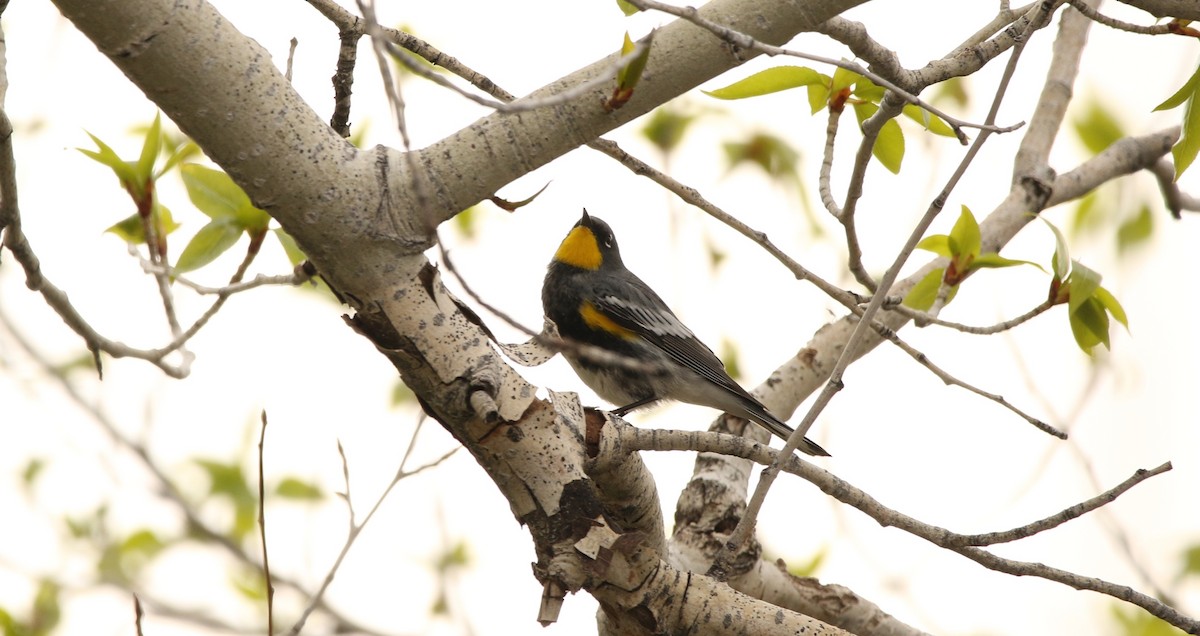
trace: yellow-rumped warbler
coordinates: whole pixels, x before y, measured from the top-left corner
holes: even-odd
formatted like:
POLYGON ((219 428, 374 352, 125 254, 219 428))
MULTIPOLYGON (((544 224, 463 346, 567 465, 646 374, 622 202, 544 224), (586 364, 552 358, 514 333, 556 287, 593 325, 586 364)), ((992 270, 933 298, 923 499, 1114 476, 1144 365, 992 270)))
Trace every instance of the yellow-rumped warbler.
MULTIPOLYGON (((786 441, 794 430, 773 415, 729 376, 719 358, 686 327, 648 285, 624 266, 613 232, 605 222, 584 212, 558 248, 549 266, 541 295, 546 316, 555 323, 560 335, 568 340, 597 347, 646 366, 604 363, 566 349, 563 354, 580 378, 602 398, 620 406, 614 413, 619 415, 663 399, 675 400, 711 407, 755 422, 786 441)), ((829 456, 820 446, 805 437, 798 449, 810 455, 829 456)))

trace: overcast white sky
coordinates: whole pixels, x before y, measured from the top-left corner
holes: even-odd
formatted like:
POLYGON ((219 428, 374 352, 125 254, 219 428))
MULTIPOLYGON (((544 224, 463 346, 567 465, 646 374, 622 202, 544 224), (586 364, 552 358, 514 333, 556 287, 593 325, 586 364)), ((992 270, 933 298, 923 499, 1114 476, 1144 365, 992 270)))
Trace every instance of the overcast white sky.
MULTIPOLYGON (((1110 528, 1126 532, 1138 561, 1164 586, 1173 582, 1182 548, 1200 542, 1199 337, 1195 325, 1200 218, 1174 222, 1158 207, 1153 244, 1119 263, 1106 237, 1079 240, 1072 254, 1099 271, 1130 313, 1132 337, 1119 330, 1093 384, 1088 360, 1074 347, 1061 308, 1008 335, 983 338, 910 328, 903 335, 950 372, 1072 431, 1074 447, 1046 437, 995 405, 949 387, 886 347, 851 369, 844 389, 811 434, 835 455, 821 464, 904 513, 961 532, 998 531, 1039 519, 1170 459, 1176 470, 1142 485, 1099 514, 996 552, 1148 589, 1117 550, 1110 528), (1078 457, 1086 457, 1100 484, 1092 485, 1078 457)), ((417 419, 415 410, 387 408, 394 372, 366 343, 340 324, 339 309, 292 290, 264 290, 235 298, 192 347, 198 356, 193 377, 178 383, 135 361, 109 361, 103 383, 82 379, 87 394, 129 434, 143 435, 187 493, 201 495, 204 483, 186 461, 196 456, 227 459, 250 448, 260 408, 270 412, 268 473, 313 479, 330 491, 342 488, 337 439, 347 448, 357 509, 366 510, 393 473, 417 419)), ((725 338, 737 342, 745 384, 757 383, 839 311, 741 238, 593 152, 579 150, 504 188, 499 195, 517 201, 552 182, 536 203, 512 215, 484 204, 476 239, 443 229, 457 266, 490 300, 529 325, 540 325, 540 278, 553 248, 584 207, 613 224, 628 265, 652 284, 714 349, 725 338), (730 255, 710 278, 702 238, 730 255)), ((110 176, 75 150, 92 132, 129 157, 140 147, 128 129, 151 119, 156 109, 46 2, 14 2, 4 15, 10 85, 6 108, 15 125, 24 226, 49 275, 105 334, 150 347, 166 338, 156 295, 120 242, 102 230, 132 211, 110 176)), ((584 595, 568 598, 561 623, 543 630, 533 621, 541 591, 529 572, 532 546, 493 486, 465 453, 399 486, 344 565, 328 597, 344 612, 390 633, 464 634, 462 624, 427 616, 435 592, 429 562, 444 541, 467 540, 473 558, 453 594, 477 634, 573 634, 590 632, 596 604, 584 595)), ((807 483, 784 478, 774 489, 763 515, 760 534, 771 552, 796 563, 828 550, 821 580, 848 586, 910 623, 937 634, 1092 634, 1109 623, 1109 599, 1048 583, 992 573, 830 502, 807 483)), ((180 527, 168 506, 143 493, 147 478, 0 333, 0 510, 6 511, 0 550, 0 608, 18 609, 30 595, 25 574, 59 572, 84 581, 92 566, 79 550, 63 549, 56 513, 82 514, 109 499, 116 530, 180 527), (52 460, 36 491, 38 510, 19 486, 18 473, 31 456, 52 460)), ((627 28, 635 38, 667 17, 623 17, 610 3, 380 2, 383 22, 404 25, 516 94, 524 94, 613 51, 627 28)), ((685 99, 697 109, 714 109, 670 167, 673 174, 770 236, 813 271, 846 285, 835 238, 810 236, 794 195, 766 184, 749 170, 726 174, 718 144, 764 128, 793 140, 804 152, 804 177, 814 193, 824 119, 810 117, 802 92, 735 104, 713 102, 696 92, 685 99)), ((1076 95, 1101 98, 1135 134, 1159 130, 1180 116, 1149 111, 1180 85, 1197 63, 1194 42, 1149 40, 1096 27, 1076 95)), ((860 219, 869 269, 881 271, 961 155, 960 148, 907 126, 908 156, 899 177, 873 167, 860 219)), ((215 1, 225 15, 285 64, 289 38, 297 36, 295 86, 324 117, 330 113, 337 34, 307 3, 215 1)), ((943 54, 983 24, 993 3, 873 3, 853 14, 911 68, 943 54), (915 26, 932 15, 939 28, 915 26)), ((268 508, 273 567, 316 586, 341 544, 346 519, 339 501, 308 510, 286 505, 268 508)), ((1044 297, 1045 275, 1031 269, 981 274, 969 283, 945 315, 961 322, 986 324, 1024 312, 1044 297)), ((1 308, 56 362, 81 353, 83 346, 26 288, 11 258, 0 271, 1 308)), ((1007 190, 1016 135, 992 140, 949 203, 937 231, 946 231, 962 203, 984 216, 1007 190)), ((468 124, 484 111, 438 88, 406 82, 409 129, 420 147, 468 124)), ((187 592, 199 607, 236 608, 210 555, 179 551, 153 571, 160 589, 187 592)), ((74 594, 62 633, 130 633, 128 600, 115 592, 74 594)), ((398 145, 369 55, 361 55, 352 122, 369 121, 370 142, 398 145)), ((1051 26, 1031 43, 1001 117, 1002 125, 1028 118, 1055 29, 1051 26)), ((691 468, 692 455, 647 456, 669 515, 691 468)), ((680 405, 633 417, 644 425, 688 429, 706 424, 713 412, 680 405)), ((1004 254, 1049 263, 1054 238, 1035 223, 1004 254)), ((591 396, 561 361, 522 372, 538 384, 591 396)), ((203 223, 176 183, 166 183, 161 194, 183 223, 172 250, 203 223)), ((970 84, 975 100, 965 117, 980 120, 1001 67, 995 62, 970 84)), ((427 422, 416 457, 427 461, 456 446, 449 435, 427 422)), ((1056 169, 1067 171, 1081 159, 1080 148, 1065 137, 1055 148, 1056 169)), ((845 53, 820 36, 802 36, 791 47, 837 57, 845 53)), ((644 158, 658 160, 636 137, 637 122, 610 136, 644 158)), ((264 274, 287 272, 283 254, 268 249, 255 266, 264 274)), ((150 614, 146 634, 199 633, 150 614)), ((219 285, 237 262, 230 256, 196 277, 219 285)), ((1156 203, 1152 179, 1140 174, 1125 189, 1156 203)), ((759 60, 709 85, 720 87, 779 60, 759 60)), ((1180 598, 1193 613, 1200 612, 1200 590, 1194 583, 1180 598)), ((184 315, 199 313, 207 303, 180 293, 184 315)), ((490 318, 497 331, 515 340, 518 332, 490 318)), ((1065 227, 1065 207, 1046 216, 1065 227)), ((1185 184, 1200 193, 1195 168, 1185 184)))

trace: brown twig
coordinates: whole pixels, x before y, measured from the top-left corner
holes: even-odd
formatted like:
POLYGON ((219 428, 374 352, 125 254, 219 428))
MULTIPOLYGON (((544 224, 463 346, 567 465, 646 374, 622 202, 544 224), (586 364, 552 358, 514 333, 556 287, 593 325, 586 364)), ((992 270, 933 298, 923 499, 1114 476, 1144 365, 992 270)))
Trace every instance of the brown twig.
MULTIPOLYGON (((992 132, 985 127, 969 148, 942 190, 916 225, 879 283, 878 293, 873 295, 860 320, 844 347, 826 383, 781 453, 782 458, 792 454, 818 416, 843 386, 843 373, 857 355, 872 321, 882 305, 886 295, 898 276, 900 270, 934 219, 941 210, 945 202, 992 132)), ((779 471, 779 463, 774 463, 763 472, 747 505, 747 509, 725 546, 740 546, 753 531, 757 515, 779 471)), ((1045 25, 1043 18, 1030 21, 1025 35, 1014 49, 999 83, 985 122, 991 125, 995 120, 1029 34, 1045 25)), ((714 568, 724 568, 719 558, 714 563, 714 568)))
POLYGON ((269 564, 265 514, 264 444, 268 420, 265 408, 261 414, 260 438, 258 444, 258 495, 259 499, 258 516, 262 554, 262 569, 265 582, 267 609, 267 635, 271 636, 275 633, 273 621, 273 601, 275 590, 269 564))
MULTIPOLYGON (((1033 576, 1064 584, 1077 589, 1097 592, 1138 606, 1169 623, 1192 633, 1200 633, 1200 620, 1187 616, 1158 599, 1125 586, 1094 577, 1088 577, 1042 564, 1003 558, 968 543, 985 535, 962 535, 918 520, 887 507, 867 493, 823 469, 784 450, 776 450, 738 435, 711 432, 646 430, 631 426, 614 424, 623 451, 649 450, 664 451, 695 450, 739 457, 765 465, 777 465, 786 472, 797 475, 813 484, 829 496, 860 511, 884 527, 895 527, 940 547, 953 551, 993 570, 1018 576, 1033 576)), ((1112 489, 1050 517, 1007 532, 1042 532, 1101 507, 1139 483, 1171 469, 1170 463, 1166 463, 1154 469, 1139 469, 1134 476, 1112 489)), ((1002 539, 1005 533, 996 533, 1002 539)))
POLYGON ((137 594, 132 594, 134 608, 135 630, 135 634, 138 636, 143 636, 142 622, 144 615, 144 610, 137 594))

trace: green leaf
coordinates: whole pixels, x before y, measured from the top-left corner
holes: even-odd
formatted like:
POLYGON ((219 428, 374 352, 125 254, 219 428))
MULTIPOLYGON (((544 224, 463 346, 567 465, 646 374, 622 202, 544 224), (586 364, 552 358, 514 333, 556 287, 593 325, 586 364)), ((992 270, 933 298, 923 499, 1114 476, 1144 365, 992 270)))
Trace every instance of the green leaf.
POLYGON ((1172 148, 1172 154, 1175 166, 1175 177, 1176 181, 1183 174, 1192 163, 1200 152, 1200 100, 1194 92, 1192 96, 1187 102, 1181 128, 1180 138, 1172 148))
POLYGON ((45 461, 38 458, 33 458, 28 461, 21 473, 21 479, 23 484, 27 487, 32 486, 34 482, 41 473, 45 467, 45 461))
POLYGON ((39 584, 33 603, 33 610, 30 622, 35 628, 32 635, 37 636, 49 635, 57 627, 61 619, 61 607, 60 602, 61 588, 58 583, 44 578, 39 584))
MULTIPOLYGON (((291 264, 294 266, 298 265, 307 258, 294 239, 281 228, 277 228, 273 231, 291 264)), ((321 296, 341 304, 325 282, 319 275, 312 280, 312 284, 304 285, 300 289, 320 292, 321 296)))
POLYGON ((402 380, 397 380, 393 386, 391 394, 391 406, 395 407, 411 403, 415 400, 415 394, 402 380))
POLYGON ((1172 153, 1175 166, 1175 179, 1177 180, 1195 159, 1200 149, 1200 108, 1197 104, 1200 93, 1200 67, 1199 66, 1180 89, 1165 101, 1154 108, 1155 111, 1172 109, 1185 104, 1180 138, 1172 148, 1172 153))
POLYGON ((1073 334, 1079 347, 1086 353, 1090 355, 1096 344, 1102 344, 1109 349, 1109 324, 1108 315, 1098 301, 1090 297, 1070 313, 1070 323, 1073 334))
POLYGON ((286 231, 281 228, 276 228, 274 232, 290 263, 294 266, 299 264, 307 258, 304 253, 295 241, 286 231))
POLYGON ((142 529, 131 534, 122 542, 121 547, 122 551, 130 554, 134 553, 154 556, 161 551, 165 545, 154 532, 148 529, 142 529))
POLYGON ((962 77, 953 77, 945 81, 938 83, 932 97, 932 101, 939 103, 949 102, 960 109, 963 109, 970 104, 969 94, 965 91, 965 83, 962 77))
POLYGON ((917 244, 916 248, 928 251, 943 257, 950 258, 953 256, 950 247, 948 235, 930 235, 923 239, 917 244))
POLYGON ((1086 231, 1098 230, 1105 225, 1105 219, 1112 210, 1109 204, 1110 196, 1099 196, 1100 189, 1095 189, 1080 199, 1073 212, 1070 225, 1070 233, 1076 238, 1086 231))
POLYGON ((184 273, 198 269, 210 263, 226 251, 236 243, 243 231, 232 218, 219 218, 210 222, 200 229, 187 245, 177 261, 174 269, 179 273, 184 273))
POLYGON ((721 353, 720 357, 728 374, 737 380, 741 375, 739 352, 735 343, 724 337, 721 343, 721 353))
POLYGON ((193 461, 205 472, 209 479, 209 493, 213 495, 224 495, 238 498, 253 497, 241 465, 204 459, 198 459, 193 461))
POLYGON ((255 568, 245 567, 239 569, 239 573, 231 577, 230 582, 236 591, 249 601, 256 604, 264 602, 267 597, 266 581, 261 571, 255 568))
POLYGON ((815 83, 807 86, 807 96, 812 115, 824 109, 828 103, 830 96, 830 92, 829 85, 832 79, 827 76, 822 76, 823 80, 820 84, 815 83))
POLYGON ((854 88, 852 94, 862 100, 877 104, 883 99, 886 89, 875 84, 865 77, 859 75, 857 80, 854 83, 854 88))
POLYGON ((1113 113, 1105 107, 1101 101, 1093 99, 1088 102, 1085 112, 1074 119, 1073 124, 1074 132, 1088 151, 1094 154, 1098 154, 1112 144, 1126 136, 1125 131, 1113 113))
POLYGON ((460 540, 448 549, 439 554, 433 565, 436 571, 443 573, 450 569, 462 567, 470 564, 470 552, 468 544, 464 541, 460 540))
POLYGON ((744 143, 728 142, 723 145, 730 170, 743 163, 751 163, 760 167, 772 178, 792 178, 796 176, 799 153, 783 139, 766 133, 757 133, 744 143))
MULTIPOLYGON (((653 31, 643 39, 643 46, 640 52, 618 71, 618 91, 632 91, 639 81, 649 57, 654 33, 653 31)), ((626 31, 621 51, 623 57, 629 55, 637 48, 626 31)))
POLYGON ((1038 217, 1042 219, 1055 235, 1056 247, 1053 259, 1053 272, 1056 278, 1060 280, 1064 280, 1068 277, 1071 267, 1071 261, 1068 247, 1064 236, 1059 229, 1043 217, 1038 217))
POLYGON ((134 193, 140 193, 144 191, 145 183, 139 183, 134 167, 117 155, 114 150, 94 135, 87 133, 97 147, 96 151, 80 148, 76 149, 96 161, 110 168, 117 177, 122 186, 134 193))
POLYGON ((956 137, 952 128, 941 118, 918 106, 910 103, 903 106, 903 114, 922 125, 927 130, 936 135, 948 137, 956 137))
POLYGON ((252 490, 241 467, 236 464, 228 464, 211 460, 198 459, 194 461, 209 476, 209 491, 212 495, 226 497, 234 507, 234 520, 229 532, 233 537, 239 540, 248 535, 255 528, 258 506, 257 489, 252 490))
POLYGON ((871 153, 890 171, 894 174, 899 174, 905 150, 905 142, 902 130, 897 122, 893 119, 884 122, 871 153))
POLYGON ((1184 632, 1159 618, 1155 617, 1136 607, 1127 607, 1122 604, 1115 603, 1110 606, 1119 631, 1112 632, 1121 636, 1183 636, 1184 632))
POLYGON ((835 69, 831 82, 830 93, 837 93, 854 85, 860 80, 863 79, 861 75, 843 68, 839 67, 835 69))
MULTIPOLYGON (((134 213, 106 229, 105 232, 112 233, 128 243, 135 244, 142 244, 146 243, 145 228, 139 214, 134 213)), ((175 222, 170 210, 156 201, 153 212, 156 223, 155 229, 160 237, 168 235, 180 227, 179 223, 175 222)))
POLYGON ((719 245, 706 237, 704 244, 705 250, 708 260, 710 271, 716 271, 726 259, 728 255, 719 245))
MULTIPOLYGON (((892 119, 885 122, 879 132, 872 150, 872 155, 886 168, 895 175, 900 171, 905 149, 904 136, 896 120, 892 119)), ((877 105, 871 103, 862 102, 854 104, 854 109, 860 125, 879 110, 877 105)))
POLYGON ((465 238, 472 239, 476 236, 476 227, 478 224, 478 206, 472 206, 453 216, 454 227, 460 231, 465 238))
POLYGON ((199 146, 189 139, 180 144, 173 150, 165 163, 158 171, 155 176, 156 178, 170 171, 175 165, 201 153, 199 146))
POLYGON ((124 540, 106 547, 101 556, 99 568, 103 575, 110 580, 120 582, 128 581, 135 577, 146 565, 165 549, 166 545, 156 534, 147 529, 142 529, 127 536, 124 540))
POLYGON ((1117 229, 1117 247, 1120 254, 1147 242, 1153 233, 1153 217, 1150 206, 1143 204, 1137 215, 1124 221, 1117 229))
POLYGON ((949 243, 955 257, 967 256, 972 259, 978 256, 981 250, 981 236, 978 224, 973 214, 966 205, 962 205, 960 215, 952 229, 949 235, 949 243))
POLYGON ((642 11, 639 8, 624 0, 615 0, 618 6, 626 17, 642 11))
POLYGON ((1024 265, 1029 265, 1044 271, 1046 270, 1040 265, 1031 261, 1005 258, 994 252, 978 255, 972 262, 971 269, 994 268, 1003 268, 1024 265))
POLYGON ((154 179, 154 164, 161 151, 162 145, 161 122, 161 114, 157 114, 145 136, 141 153, 135 167, 136 174, 141 181, 148 182, 154 179))
POLYGON ((1100 274, 1076 261, 1072 261, 1071 273, 1067 281, 1069 288, 1069 310, 1072 314, 1087 301, 1091 299, 1099 285, 1102 278, 1100 274))
POLYGON ((362 149, 366 147, 366 135, 369 130, 369 121, 364 120, 363 122, 359 124, 355 130, 353 130, 348 140, 355 147, 362 149))
POLYGON ((905 306, 921 311, 927 311, 933 306, 942 283, 945 272, 944 268, 937 268, 930 272, 915 285, 910 290, 906 295, 903 302, 905 306))
POLYGON ((1177 107, 1183 104, 1194 96, 1200 89, 1200 67, 1198 67, 1180 89, 1174 94, 1166 100, 1154 108, 1153 111, 1169 110, 1177 107))
POLYGON ((1180 570, 1179 578, 1190 576, 1200 576, 1200 544, 1195 544, 1186 549, 1183 555, 1183 563, 1180 570))
POLYGON ((283 498, 297 500, 314 501, 323 499, 324 495, 320 488, 313 484, 305 482, 293 477, 284 478, 274 489, 275 494, 283 498))
POLYGON ((1122 306, 1112 293, 1103 287, 1098 287, 1094 292, 1093 296, 1108 313, 1129 331, 1128 319, 1125 311, 1122 306))
POLYGON ((827 82, 823 75, 811 68, 795 66, 780 66, 770 68, 751 75, 728 86, 711 91, 702 91, 707 95, 720 99, 729 100, 753 97, 805 86, 823 85, 827 82))
POLYGON ((823 547, 817 552, 809 560, 798 563, 788 562, 787 567, 788 574, 798 577, 811 577, 816 575, 828 556, 828 548, 823 547))
POLYGON ((687 115, 677 109, 666 107, 661 107, 654 110, 640 130, 641 135, 665 155, 673 151, 681 142, 687 130, 696 119, 696 115, 687 115))
POLYGON ((204 214, 214 220, 233 218, 241 228, 252 230, 265 230, 269 222, 269 217, 265 212, 254 207, 247 195, 226 173, 198 164, 189 163, 181 167, 181 175, 192 203, 204 214))

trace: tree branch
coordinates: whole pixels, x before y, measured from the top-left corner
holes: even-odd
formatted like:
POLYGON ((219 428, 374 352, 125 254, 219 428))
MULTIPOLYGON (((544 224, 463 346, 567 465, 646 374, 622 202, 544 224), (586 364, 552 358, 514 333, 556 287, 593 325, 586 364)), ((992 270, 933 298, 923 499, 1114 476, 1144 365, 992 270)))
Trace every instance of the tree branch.
POLYGON ((985 535, 962 535, 912 518, 885 506, 865 492, 809 462, 737 435, 689 431, 649 431, 611 421, 608 432, 601 438, 602 452, 628 452, 636 450, 700 450, 745 458, 764 465, 780 465, 781 469, 804 478, 830 496, 861 511, 884 527, 895 527, 936 545, 956 552, 993 570, 1019 576, 1035 576, 1067 585, 1077 589, 1095 591, 1136 605, 1171 624, 1193 633, 1200 631, 1200 621, 1187 616, 1155 598, 1125 586, 1043 565, 999 557, 970 544, 973 539, 1004 540, 1011 532, 1014 539, 1048 530, 1108 503, 1140 482, 1171 469, 1169 462, 1151 470, 1140 470, 1132 477, 1111 490, 1047 518, 1010 531, 985 535))

